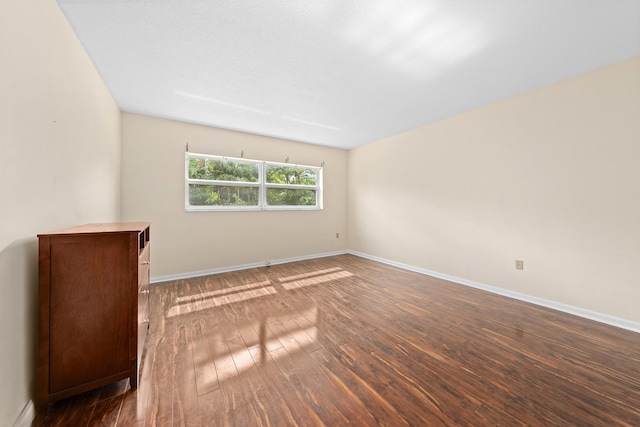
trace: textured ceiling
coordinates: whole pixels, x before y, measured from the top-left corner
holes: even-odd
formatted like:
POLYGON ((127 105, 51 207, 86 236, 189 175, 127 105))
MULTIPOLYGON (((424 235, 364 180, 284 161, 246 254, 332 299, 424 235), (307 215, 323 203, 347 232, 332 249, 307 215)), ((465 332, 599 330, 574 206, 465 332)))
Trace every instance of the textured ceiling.
POLYGON ((224 0, 217 1, 171 0, 61 0, 57 1, 121 109, 125 111, 347 149, 355 147, 640 55, 640 0, 348 0, 224 0))

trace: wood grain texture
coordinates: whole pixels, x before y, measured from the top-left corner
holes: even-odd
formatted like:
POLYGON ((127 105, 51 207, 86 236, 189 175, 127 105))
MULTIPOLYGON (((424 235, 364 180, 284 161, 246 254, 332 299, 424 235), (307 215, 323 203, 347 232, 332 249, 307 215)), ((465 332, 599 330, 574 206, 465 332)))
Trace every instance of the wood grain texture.
MULTIPOLYGON (((38 354, 36 400, 38 412, 47 411, 49 403, 104 386, 129 376, 131 389, 137 388, 138 367, 147 331, 146 315, 149 283, 149 223, 117 223, 113 224, 92 224, 39 234, 38 354)), ((119 400, 115 399, 109 404, 119 406, 119 400)), ((101 421, 109 425, 112 419, 106 418, 101 421)))
POLYGON ((640 426, 640 334, 352 256, 346 255, 176 281, 152 286, 150 304, 152 329, 145 345, 139 388, 132 392, 125 381, 55 403, 37 425, 182 426, 328 426, 351 425, 375 426, 526 425, 640 426))

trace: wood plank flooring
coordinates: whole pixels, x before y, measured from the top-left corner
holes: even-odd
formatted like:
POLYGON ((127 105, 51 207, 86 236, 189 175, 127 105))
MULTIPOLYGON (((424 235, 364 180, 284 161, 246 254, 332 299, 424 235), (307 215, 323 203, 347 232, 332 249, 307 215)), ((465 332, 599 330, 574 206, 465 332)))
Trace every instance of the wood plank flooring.
POLYGON ((151 287, 151 331, 146 343, 139 389, 131 391, 126 380, 52 404, 36 423, 42 426, 444 426, 456 425, 475 426, 640 426, 640 334, 628 331, 352 256, 345 255, 170 282, 151 287))

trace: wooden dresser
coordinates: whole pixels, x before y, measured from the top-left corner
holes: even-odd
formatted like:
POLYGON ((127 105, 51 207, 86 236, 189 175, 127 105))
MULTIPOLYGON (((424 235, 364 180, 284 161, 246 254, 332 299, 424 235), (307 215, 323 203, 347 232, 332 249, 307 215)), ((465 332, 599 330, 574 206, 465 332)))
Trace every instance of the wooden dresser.
POLYGON ((37 394, 38 411, 45 410, 49 402, 67 397, 125 378, 130 378, 131 389, 137 388, 138 371, 148 327, 150 228, 149 223, 109 223, 105 224, 90 224, 38 235, 39 241, 39 276, 37 394))

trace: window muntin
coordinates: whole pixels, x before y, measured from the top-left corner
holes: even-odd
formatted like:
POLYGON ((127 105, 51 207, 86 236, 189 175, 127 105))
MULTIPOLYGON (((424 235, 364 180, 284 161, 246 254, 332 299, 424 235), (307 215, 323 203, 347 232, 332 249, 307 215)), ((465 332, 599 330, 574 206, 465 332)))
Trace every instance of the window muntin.
POLYGON ((199 154, 185 153, 185 210, 191 211, 240 210, 322 210, 322 168, 318 167, 241 159, 199 154))

